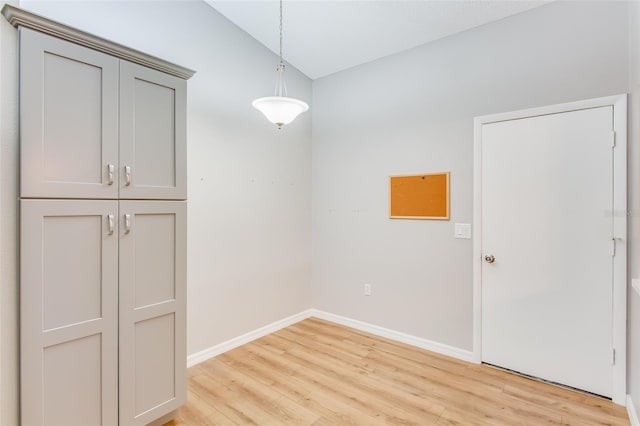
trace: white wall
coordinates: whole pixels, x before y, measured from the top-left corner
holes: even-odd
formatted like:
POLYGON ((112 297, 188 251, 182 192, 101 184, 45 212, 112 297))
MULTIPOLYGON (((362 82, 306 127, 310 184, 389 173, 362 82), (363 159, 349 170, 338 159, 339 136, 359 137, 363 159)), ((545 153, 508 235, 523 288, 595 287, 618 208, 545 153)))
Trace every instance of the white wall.
MULTIPOLYGON (((194 353, 310 307, 310 235, 311 199, 310 191, 311 115, 306 113, 280 132, 249 105, 254 97, 272 95, 276 74, 277 57, 202 1, 96 2, 21 1, 19 6, 53 19, 196 70, 197 74, 188 82, 188 316, 188 354, 194 353)), ((2 376, 17 371, 15 352, 15 267, 11 260, 16 246, 10 229, 0 228, 2 232, 2 289, 2 312, 10 318, 2 321, 2 376)), ((8 140, 2 151, 2 224, 11 223, 14 210, 3 201, 14 199, 15 142, 8 140)), ((289 93, 311 102, 311 81, 292 67, 287 68, 289 93)), ((0 424, 14 424, 13 386, 5 387, 3 382, 0 424)), ((6 78, 3 69, 1 89, 13 92, 16 79, 6 78)), ((13 34, 2 18, 3 42, 14 44, 13 34)), ((2 47, 2 65, 11 51, 2 47)), ((3 145, 5 141, 5 124, 3 120, 3 145)))
MULTIPOLYGON (((640 154, 640 2, 634 1, 629 4, 629 109, 628 120, 629 125, 628 148, 629 178, 628 182, 629 222, 629 239, 631 243, 628 259, 629 278, 640 278, 640 168, 639 164, 640 154)), ((640 296, 630 286, 628 304, 628 364, 627 379, 628 393, 632 398, 636 409, 640 409, 640 296)))
POLYGON ((627 40, 627 3, 617 2, 557 2, 478 28, 317 80, 313 84, 313 220, 313 266, 312 299, 314 307, 463 349, 472 350, 472 241, 453 239, 454 222, 472 222, 473 117, 482 115, 627 92, 628 55, 627 40), (434 171, 451 171, 451 221, 388 220, 388 175, 422 173, 434 171), (373 296, 363 297, 363 283, 372 283, 373 296))
MULTIPOLYGON (((315 81, 313 85, 313 159, 311 163, 311 113, 279 132, 248 106, 253 97, 268 94, 273 86, 275 56, 202 2, 36 2, 23 0, 19 6, 199 71, 189 83, 188 118, 189 204, 188 353, 193 353, 311 306, 468 350, 472 347, 471 241, 453 239, 453 223, 472 221, 472 117, 479 115, 626 92, 630 70, 636 118, 640 109, 640 33, 631 31, 631 44, 627 44, 627 30, 640 27, 640 7, 627 19, 626 3, 556 3, 315 81), (445 170, 452 171, 451 222, 388 220, 387 175, 445 170), (310 268, 310 227, 313 231, 313 296, 309 295, 310 268), (363 283, 373 283, 373 297, 363 297, 363 283)), ((15 217, 17 140, 15 130, 15 31, 0 18, 0 332, 0 425, 17 424, 17 309, 15 217)), ((629 143, 631 228, 630 275, 638 277, 639 213, 638 121, 629 143)), ((630 295, 629 387, 636 404, 640 399, 640 364, 633 362, 640 354, 640 297, 630 295)), ((310 102, 311 82, 291 67, 287 68, 290 92, 310 102)))

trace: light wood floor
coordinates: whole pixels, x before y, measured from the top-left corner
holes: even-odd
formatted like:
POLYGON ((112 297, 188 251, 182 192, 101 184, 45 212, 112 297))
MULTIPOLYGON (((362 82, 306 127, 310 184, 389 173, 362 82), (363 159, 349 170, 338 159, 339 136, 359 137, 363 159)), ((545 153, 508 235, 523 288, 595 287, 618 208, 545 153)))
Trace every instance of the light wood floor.
POLYGON ((195 366, 188 373, 188 402, 169 425, 219 425, 246 424, 271 425, 393 425, 397 424, 442 425, 534 425, 545 424, 568 425, 629 425, 625 409, 606 400, 538 382, 481 365, 471 364, 317 319, 308 319, 195 366))

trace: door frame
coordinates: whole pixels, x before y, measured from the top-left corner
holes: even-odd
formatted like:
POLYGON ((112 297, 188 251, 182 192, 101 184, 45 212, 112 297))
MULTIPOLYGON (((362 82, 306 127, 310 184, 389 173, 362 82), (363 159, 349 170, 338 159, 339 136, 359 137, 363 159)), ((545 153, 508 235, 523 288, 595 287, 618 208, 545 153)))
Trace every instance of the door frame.
POLYGON ((627 328, 626 324, 627 308, 627 250, 628 244, 627 221, 627 94, 611 96, 503 113, 474 117, 474 200, 473 223, 473 362, 482 363, 482 314, 482 225, 482 126, 491 123, 608 106, 612 106, 615 137, 615 146, 613 158, 614 185, 613 192, 613 230, 616 244, 613 269, 613 343, 615 350, 615 362, 613 366, 613 378, 612 399, 615 404, 626 405, 626 362, 627 328))

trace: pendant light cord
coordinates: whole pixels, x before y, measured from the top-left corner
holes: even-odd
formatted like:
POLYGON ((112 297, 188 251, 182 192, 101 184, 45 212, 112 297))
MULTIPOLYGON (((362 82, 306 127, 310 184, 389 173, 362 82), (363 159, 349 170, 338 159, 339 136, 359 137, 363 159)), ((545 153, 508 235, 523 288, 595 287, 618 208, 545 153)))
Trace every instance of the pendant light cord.
POLYGON ((280 11, 279 31, 279 49, 280 63, 283 63, 283 0, 280 0, 280 6, 279 13, 280 11))
POLYGON ((280 0, 279 40, 279 51, 280 61, 277 68, 278 76, 276 82, 275 95, 282 97, 282 96, 287 97, 287 88, 286 83, 284 78, 285 66, 283 58, 283 0, 280 0))

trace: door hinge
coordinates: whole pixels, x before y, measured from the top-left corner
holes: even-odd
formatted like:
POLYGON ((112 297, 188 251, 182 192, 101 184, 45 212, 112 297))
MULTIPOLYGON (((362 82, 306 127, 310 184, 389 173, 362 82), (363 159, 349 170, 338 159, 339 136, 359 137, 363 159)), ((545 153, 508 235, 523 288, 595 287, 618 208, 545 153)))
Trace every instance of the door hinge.
POLYGON ((616 353, 615 348, 612 348, 611 359, 611 364, 614 365, 615 365, 616 361, 616 353))
POLYGON ((612 257, 615 257, 616 253, 616 239, 614 238, 611 239, 612 245, 612 257))
POLYGON ((611 147, 614 148, 615 148, 616 144, 616 132, 614 131, 612 132, 611 133, 611 147))

